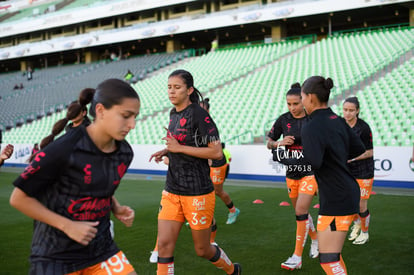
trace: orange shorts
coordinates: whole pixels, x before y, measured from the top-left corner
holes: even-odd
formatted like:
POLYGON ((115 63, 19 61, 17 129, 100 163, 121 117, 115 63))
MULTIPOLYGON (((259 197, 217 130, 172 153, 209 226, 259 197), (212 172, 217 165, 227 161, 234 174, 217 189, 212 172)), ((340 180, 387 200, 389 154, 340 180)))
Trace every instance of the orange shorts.
POLYGON ((134 271, 134 269, 122 251, 119 252, 105 261, 81 270, 67 274, 65 275, 109 275, 113 274, 122 275, 126 275, 134 271))
POLYGON ((301 193, 311 195, 315 195, 317 194, 318 186, 315 178, 314 175, 310 175, 297 180, 293 179, 286 178, 287 187, 288 187, 289 198, 297 198, 299 193, 301 193))
POLYGON ((186 196, 173 194, 163 190, 160 206, 160 210, 158 215, 158 219, 163 220, 172 220, 180 222, 188 221, 191 229, 200 230, 208 229, 211 225, 214 216, 215 204, 215 193, 214 191, 208 194, 193 196, 186 196))
POLYGON ((356 179, 359 185, 361 194, 360 197, 362 199, 369 199, 372 189, 374 178, 370 178, 372 179, 356 179))
POLYGON ((318 218, 317 231, 320 232, 325 231, 330 225, 330 231, 348 231, 351 224, 354 220, 354 219, 357 214, 351 214, 353 215, 339 216, 329 216, 319 215, 318 218))
POLYGON ((222 184, 224 183, 226 176, 226 172, 228 165, 229 164, 226 164, 220 167, 210 167, 210 176, 213 183, 213 184, 217 185, 222 184))

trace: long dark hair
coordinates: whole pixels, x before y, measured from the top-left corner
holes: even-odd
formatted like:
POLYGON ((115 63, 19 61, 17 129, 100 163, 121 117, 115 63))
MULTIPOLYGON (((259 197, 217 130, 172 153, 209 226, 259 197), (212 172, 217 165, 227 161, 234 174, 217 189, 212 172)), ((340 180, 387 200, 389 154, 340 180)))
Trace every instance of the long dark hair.
MULTIPOLYGON (((359 111, 360 108, 360 104, 358 98, 354 96, 355 97, 349 97, 346 99, 345 99, 344 103, 349 102, 347 103, 351 103, 355 105, 357 111, 359 111)), ((359 112, 358 112, 356 116, 358 119, 359 115, 359 112)))
POLYGON ((199 103, 203 101, 203 98, 201 94, 198 89, 194 87, 194 81, 193 77, 190 72, 187 71, 182 69, 180 69, 173 71, 169 76, 169 78, 173 76, 178 76, 183 80, 187 87, 188 88, 189 88, 193 87, 194 91, 193 92, 190 96, 190 99, 191 103, 201 104, 199 103))
POLYGON ((302 86, 302 91, 306 94, 315 94, 321 103, 326 103, 329 101, 330 91, 333 87, 334 86, 333 81, 331 78, 325 78, 321 76, 312 76, 305 80, 305 81, 302 86))
POLYGON ((58 120, 54 125, 52 129, 52 133, 41 140, 40 145, 40 149, 42 149, 52 142, 56 136, 60 134, 64 129, 68 122, 74 119, 78 116, 84 111, 87 111, 87 105, 91 102, 95 92, 95 90, 91 88, 87 88, 80 91, 79 97, 77 101, 73 101, 68 107, 67 112, 65 118, 58 120))

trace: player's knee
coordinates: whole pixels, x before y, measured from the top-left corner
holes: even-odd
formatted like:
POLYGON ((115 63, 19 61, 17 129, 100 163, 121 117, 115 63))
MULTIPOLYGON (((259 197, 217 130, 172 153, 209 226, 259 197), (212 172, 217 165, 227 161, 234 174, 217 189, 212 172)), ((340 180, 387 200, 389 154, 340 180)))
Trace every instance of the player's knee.
POLYGON ((209 250, 210 250, 210 245, 206 246, 199 246, 195 247, 195 251, 197 256, 204 258, 211 258, 211 257, 210 253, 211 254, 209 250))

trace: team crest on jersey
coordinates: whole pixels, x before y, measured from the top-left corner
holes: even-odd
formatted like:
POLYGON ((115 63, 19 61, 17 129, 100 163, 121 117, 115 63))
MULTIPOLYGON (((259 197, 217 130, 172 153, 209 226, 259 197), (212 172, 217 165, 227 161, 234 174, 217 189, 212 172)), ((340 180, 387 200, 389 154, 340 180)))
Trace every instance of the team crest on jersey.
POLYGON ((85 184, 90 184, 92 180, 92 176, 91 173, 92 175, 90 168, 91 170, 91 164, 86 164, 83 170, 85 174, 84 179, 85 184))
POLYGON ((183 118, 180 119, 180 124, 182 128, 186 123, 187 121, 187 119, 183 117, 183 118))
MULTIPOLYGON (((120 179, 124 176, 125 173, 127 168, 125 164, 123 163, 122 163, 117 167, 119 178, 120 176, 120 179)), ((120 180, 115 180, 113 183, 114 185, 118 185, 120 182, 120 180)))

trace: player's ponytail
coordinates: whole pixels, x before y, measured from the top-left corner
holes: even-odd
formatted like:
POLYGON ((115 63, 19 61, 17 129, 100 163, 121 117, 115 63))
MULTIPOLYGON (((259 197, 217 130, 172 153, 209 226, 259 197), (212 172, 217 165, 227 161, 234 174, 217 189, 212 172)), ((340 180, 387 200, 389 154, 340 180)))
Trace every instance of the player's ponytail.
POLYGON ((305 81, 302 86, 302 91, 306 94, 315 94, 321 103, 327 103, 329 100, 330 91, 333 87, 334 86, 333 81, 331 78, 325 78, 321 76, 312 76, 305 80, 305 81))
POLYGON ((59 135, 65 128, 68 122, 74 119, 79 116, 82 112, 87 110, 86 106, 90 103, 96 90, 90 88, 86 88, 80 92, 79 98, 77 101, 73 101, 68 107, 67 112, 65 118, 58 120, 54 125, 51 134, 42 139, 40 143, 40 149, 44 148, 52 142, 53 142, 55 137, 59 135))

